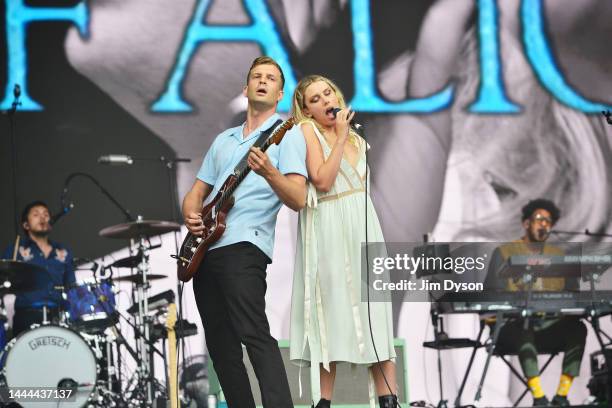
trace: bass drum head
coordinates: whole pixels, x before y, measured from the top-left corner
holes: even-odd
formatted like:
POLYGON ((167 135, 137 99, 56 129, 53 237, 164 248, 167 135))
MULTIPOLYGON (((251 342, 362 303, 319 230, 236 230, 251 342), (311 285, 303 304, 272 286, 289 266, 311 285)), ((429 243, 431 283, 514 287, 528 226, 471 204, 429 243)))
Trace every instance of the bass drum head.
POLYGON ((83 407, 87 402, 94 389, 97 379, 97 364, 92 350, 80 335, 66 328, 52 325, 44 325, 22 333, 7 346, 4 369, 6 383, 9 388, 36 387, 41 387, 57 389, 61 381, 71 380, 78 384, 78 388, 73 392, 74 397, 69 400, 22 401, 15 399, 23 408, 54 408, 83 407))

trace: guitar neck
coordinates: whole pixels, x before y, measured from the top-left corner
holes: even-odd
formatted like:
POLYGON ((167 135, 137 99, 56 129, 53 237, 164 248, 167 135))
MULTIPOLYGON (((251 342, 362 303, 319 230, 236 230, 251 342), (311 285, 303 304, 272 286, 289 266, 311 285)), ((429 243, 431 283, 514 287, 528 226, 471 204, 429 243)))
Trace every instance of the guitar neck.
POLYGON ((179 408, 178 401, 178 379, 177 366, 176 343, 175 325, 176 319, 176 305, 172 302, 168 307, 167 329, 168 337, 168 347, 169 363, 168 368, 169 394, 170 404, 171 408, 179 408))
MULTIPOLYGON (((235 182, 236 188, 239 183, 243 181, 245 177, 249 174, 252 169, 248 166, 247 166, 238 174, 237 178, 237 182, 236 183, 235 182)), ((260 148, 262 152, 266 152, 267 150, 273 143, 272 139, 267 139, 264 143, 260 148)))
MULTIPOLYGON (((229 186, 228 186, 215 206, 215 210, 218 212, 223 205, 233 194, 236 189, 251 171, 251 167, 247 166, 241 170, 239 174, 235 176, 236 178, 235 182, 229 186)), ((293 126, 294 122, 293 118, 290 118, 281 125, 259 148, 264 152, 273 144, 278 144, 284 135, 291 126, 293 126)))

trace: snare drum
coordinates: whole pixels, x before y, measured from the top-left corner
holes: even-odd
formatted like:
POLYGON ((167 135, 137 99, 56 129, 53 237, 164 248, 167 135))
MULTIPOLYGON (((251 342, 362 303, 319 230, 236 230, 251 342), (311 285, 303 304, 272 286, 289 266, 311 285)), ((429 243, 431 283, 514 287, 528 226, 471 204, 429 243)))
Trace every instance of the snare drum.
POLYGON ((47 389, 70 388, 76 387, 73 392, 74 398, 64 400, 27 402, 16 397, 15 401, 25 408, 33 408, 82 407, 86 404, 94 390, 98 373, 98 367, 94 354, 89 346, 79 334, 67 328, 54 325, 43 325, 24 332, 8 344, 4 353, 5 363, 3 371, 7 387, 18 389, 25 387, 43 387, 47 389))
POLYGON ((68 290, 67 295, 68 307, 70 318, 70 323, 80 330, 90 332, 101 331, 116 322, 115 297, 110 284, 106 282, 98 284, 80 284, 68 290))

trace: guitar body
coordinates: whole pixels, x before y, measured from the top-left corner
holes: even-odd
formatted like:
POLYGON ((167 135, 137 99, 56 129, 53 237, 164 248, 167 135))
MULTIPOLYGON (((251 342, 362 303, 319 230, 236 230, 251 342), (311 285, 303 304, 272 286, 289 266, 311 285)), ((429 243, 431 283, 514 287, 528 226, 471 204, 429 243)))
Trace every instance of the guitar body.
MULTIPOLYGON (((212 201, 203 208, 201 212, 204 230, 201 236, 196 236, 188 232, 177 256, 172 256, 177 259, 177 275, 179 280, 187 282, 193 278, 205 256, 210 246, 220 239, 226 228, 226 216, 234 204, 233 192, 247 176, 251 170, 248 166, 235 174, 229 175, 212 201)), ((294 118, 290 118, 277 128, 260 148, 264 152, 273 144, 279 144, 285 134, 294 124, 294 118)))
POLYGON ((215 207, 220 200, 225 190, 234 184, 236 180, 234 176, 229 176, 213 200, 202 208, 202 219, 204 226, 204 230, 201 236, 196 236, 190 233, 187 234, 180 249, 177 270, 178 279, 184 282, 187 282, 192 279, 204 258, 210 246, 219 240, 225 231, 227 214, 234 204, 233 196, 229 199, 216 211, 215 207))

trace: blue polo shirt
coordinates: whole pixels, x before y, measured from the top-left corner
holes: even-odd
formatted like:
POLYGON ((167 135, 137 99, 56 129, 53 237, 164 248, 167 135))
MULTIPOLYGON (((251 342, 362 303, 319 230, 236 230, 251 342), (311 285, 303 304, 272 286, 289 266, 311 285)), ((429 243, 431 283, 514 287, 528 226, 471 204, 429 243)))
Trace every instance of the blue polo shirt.
MULTIPOLYGON (((18 250, 17 256, 17 260, 35 264, 44 268, 49 274, 45 276, 37 276, 36 287, 33 291, 24 292, 17 295, 15 301, 15 308, 41 308, 43 304, 53 303, 58 307, 62 301, 61 293, 55 290, 53 286, 69 286, 76 282, 74 269, 72 252, 66 247, 56 242, 50 241, 52 249, 47 258, 36 243, 28 237, 21 240, 18 250)), ((14 245, 10 245, 4 252, 2 258, 5 259, 12 259, 13 255, 14 245)))
MULTIPOLYGON (((234 193, 235 205, 228 213, 226 230, 220 239, 210 249, 221 247, 243 241, 251 242, 263 251, 272 260, 276 219, 282 203, 265 179, 251 170, 234 193)), ((214 187, 206 202, 213 199, 220 188, 242 158, 249 150, 263 131, 268 129, 281 117, 276 113, 245 138, 243 134, 244 124, 238 127, 228 129, 217 136, 204 158, 203 163, 196 178, 214 187)), ((272 164, 283 174, 295 173, 307 177, 305 140, 299 126, 295 126, 287 132, 279 145, 272 145, 266 152, 272 164)))

